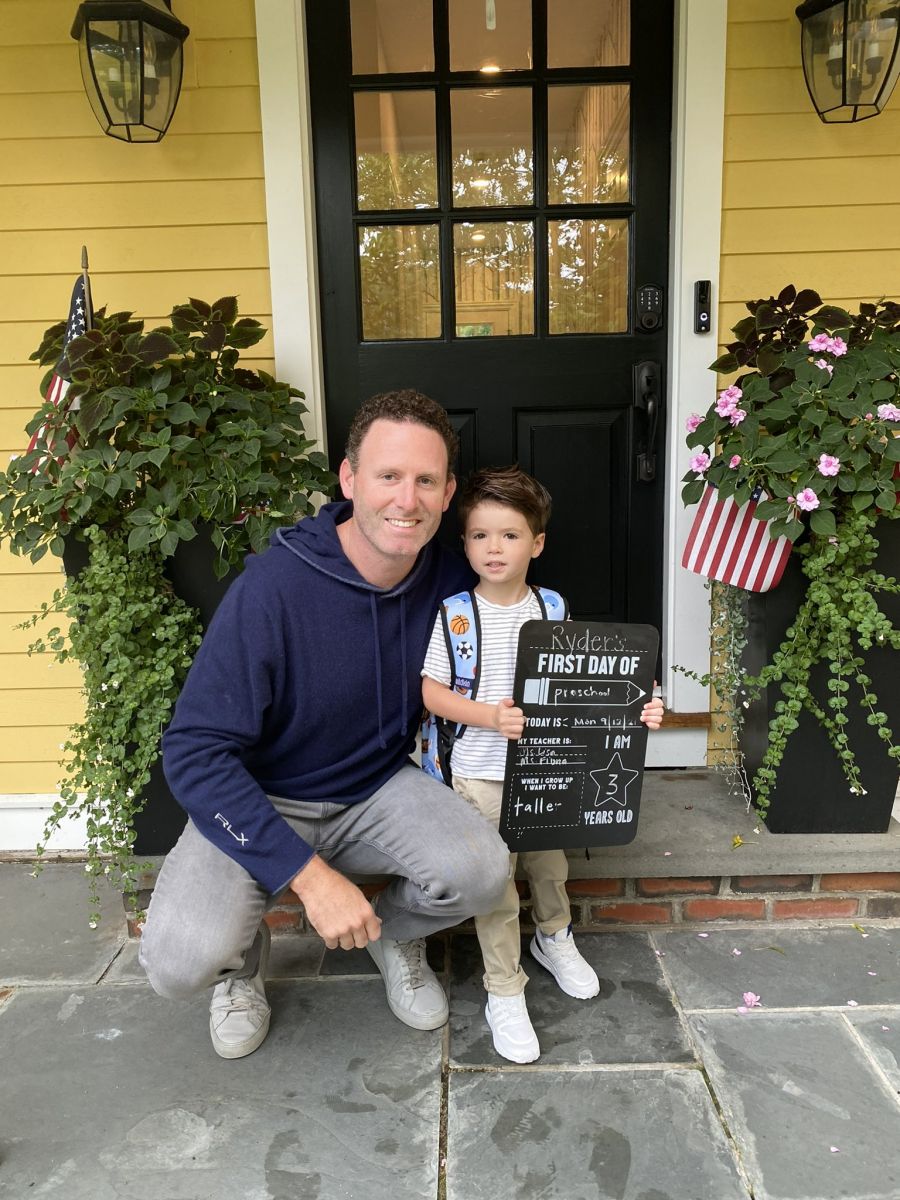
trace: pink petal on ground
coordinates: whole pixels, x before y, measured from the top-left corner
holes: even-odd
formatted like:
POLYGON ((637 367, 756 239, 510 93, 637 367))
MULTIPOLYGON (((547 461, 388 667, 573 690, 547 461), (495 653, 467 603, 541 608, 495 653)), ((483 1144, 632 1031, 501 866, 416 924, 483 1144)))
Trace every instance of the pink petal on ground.
POLYGON ((838 1147, 834 1146, 830 1146, 830 1152, 833 1153, 840 1153, 840 1151, 838 1147))
POLYGON ((866 973, 870 976, 877 976, 877 972, 871 970, 866 973))
POLYGON ((736 1012, 742 1015, 745 1015, 749 1013, 749 1009, 745 1006, 738 1006, 736 1012))
POLYGON ((737 948, 733 948, 732 953, 733 956, 741 956, 742 952, 741 950, 737 948))
POLYGON ((853 1007, 857 1007, 859 1003, 855 1000, 848 1000, 846 1005, 853 1007))
POLYGON ((751 991, 744 992, 742 998, 745 1005, 749 1008, 761 1007, 761 997, 751 991))
POLYGON ((709 935, 710 934, 701 932, 697 936, 704 939, 709 937, 709 935))

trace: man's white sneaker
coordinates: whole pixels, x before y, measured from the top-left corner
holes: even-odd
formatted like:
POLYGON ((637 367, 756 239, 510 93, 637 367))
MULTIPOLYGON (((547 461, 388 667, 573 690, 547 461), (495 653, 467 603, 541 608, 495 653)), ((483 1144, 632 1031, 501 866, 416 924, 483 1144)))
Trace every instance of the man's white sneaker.
POLYGON ((524 993, 511 996, 500 996, 489 993, 485 1013, 492 1035, 494 1048, 499 1055, 515 1063, 528 1063, 538 1059, 540 1052, 540 1046, 528 1014, 524 993))
POLYGON ((250 1054, 260 1046, 267 1036, 270 1020, 270 1008, 265 995, 265 975, 269 954, 271 935, 268 927, 264 921, 260 926, 261 945, 257 973, 248 978, 229 978, 215 987, 210 1005, 210 1032, 214 1050, 221 1058, 236 1059, 250 1054))
POLYGON ((388 1005, 397 1018, 411 1027, 422 1030, 436 1029, 446 1024, 449 1016, 448 1002, 442 987, 427 962, 424 938, 402 943, 383 936, 375 941, 369 941, 366 948, 384 979, 388 1005))
POLYGON ((561 989, 569 995, 579 999, 591 998, 599 993, 600 986, 597 974, 577 949, 570 926, 553 935, 545 936, 538 930, 531 942, 530 949, 532 956, 553 975, 561 989))

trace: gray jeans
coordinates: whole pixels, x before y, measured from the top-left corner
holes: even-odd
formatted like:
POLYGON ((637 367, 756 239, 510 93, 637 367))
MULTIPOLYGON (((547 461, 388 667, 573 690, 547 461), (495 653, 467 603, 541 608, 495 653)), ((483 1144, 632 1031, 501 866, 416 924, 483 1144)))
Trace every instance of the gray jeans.
MULTIPOLYGON (((494 828, 454 792, 411 765, 404 767, 368 800, 350 806, 271 800, 289 823, 332 866, 347 875, 392 875, 394 879, 376 899, 384 935, 402 941, 420 937, 494 909, 505 891, 509 872, 509 852, 494 828)), ((180 840, 167 857, 156 884, 141 939, 139 960, 156 992, 169 998, 185 998, 229 977, 248 977, 257 970, 260 941, 257 935, 263 914, 275 901, 244 868, 213 845, 189 822, 180 840)))

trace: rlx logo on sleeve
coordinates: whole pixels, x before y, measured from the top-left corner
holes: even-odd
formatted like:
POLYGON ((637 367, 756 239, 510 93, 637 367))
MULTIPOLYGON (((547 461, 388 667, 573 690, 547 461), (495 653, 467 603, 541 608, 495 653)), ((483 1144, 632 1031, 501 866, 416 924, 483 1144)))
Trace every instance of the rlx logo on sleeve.
POLYGON ((214 819, 222 824, 229 834, 243 846, 249 843, 249 839, 245 835, 236 833, 233 829, 229 820, 220 813, 216 813, 214 819))

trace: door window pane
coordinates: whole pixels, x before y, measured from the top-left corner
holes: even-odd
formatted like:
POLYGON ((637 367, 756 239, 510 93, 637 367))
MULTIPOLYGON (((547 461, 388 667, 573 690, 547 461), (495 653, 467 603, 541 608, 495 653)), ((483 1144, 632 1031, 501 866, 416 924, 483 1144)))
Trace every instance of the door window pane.
POLYGON ((531 29, 531 0, 449 0, 450 36, 450 66, 453 71, 480 71, 488 75, 510 70, 529 69, 532 64, 531 29))
POLYGON ((534 333, 534 230, 531 222, 464 222, 454 225, 455 311, 455 332, 458 337, 476 337, 530 334, 534 333))
POLYGON ((630 0, 604 0, 603 4, 594 0, 550 0, 547 5, 548 23, 548 67, 604 66, 627 65, 630 60, 630 0))
POLYGON ((571 219, 548 222, 549 278, 549 330, 551 334, 600 333, 625 332, 628 328, 628 220, 571 219))
POLYGON ((451 93, 451 110, 453 185, 453 204, 458 207, 474 207, 531 204, 533 200, 533 174, 531 88, 454 89, 451 93))
POLYGON ((436 144, 435 131, 435 99, 432 91, 359 92, 354 97, 358 203, 359 210, 376 209, 431 208, 437 205, 436 144))
POLYGON ((383 225, 360 227, 359 242, 363 340, 385 340, 441 337, 439 282, 440 272, 438 225, 383 225))
POLYGON ((352 68, 354 74, 408 73, 434 70, 432 0, 350 0, 352 68))
POLYGON ((610 203, 627 201, 629 196, 629 86, 624 84, 585 86, 551 86, 548 90, 548 200, 551 204, 574 203, 610 203))

